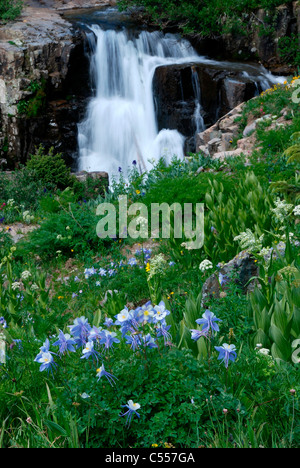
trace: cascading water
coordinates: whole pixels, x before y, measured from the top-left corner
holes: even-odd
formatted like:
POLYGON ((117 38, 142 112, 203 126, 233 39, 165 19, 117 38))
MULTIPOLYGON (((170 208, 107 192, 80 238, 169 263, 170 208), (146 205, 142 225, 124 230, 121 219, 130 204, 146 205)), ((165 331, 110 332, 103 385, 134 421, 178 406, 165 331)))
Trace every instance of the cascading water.
MULTIPOLYGON (((153 76, 157 67, 164 65, 191 63, 223 64, 198 55, 188 41, 179 39, 175 35, 143 31, 136 37, 131 37, 126 30, 119 31, 101 29, 99 25, 92 25, 89 36, 93 52, 91 59, 91 72, 96 91, 88 106, 86 117, 78 126, 78 136, 79 154, 78 169, 88 171, 105 171, 112 175, 121 171, 126 174, 133 161, 137 162, 141 170, 147 170, 151 168, 154 160, 164 157, 167 162, 175 155, 179 158, 184 158, 184 136, 175 130, 165 129, 159 131, 156 119, 152 87, 153 76)), ((193 73, 193 84, 195 95, 195 112, 193 118, 197 132, 205 129, 201 111, 201 91, 197 73, 193 73)), ((272 82, 272 77, 265 69, 257 79, 257 70, 253 66, 254 75, 256 71, 256 81, 261 81, 263 89, 272 82)))
POLYGON ((110 30, 106 31, 101 30, 99 26, 93 26, 92 30, 98 40, 92 62, 91 71, 94 77, 96 85, 96 95, 90 102, 85 120, 79 124, 79 134, 78 138, 80 154, 79 165, 79 170, 95 171, 104 170, 111 174, 116 173, 120 167, 125 173, 127 168, 135 159, 145 171, 150 167, 149 159, 158 159, 162 155, 168 159, 174 155, 183 158, 183 149, 184 137, 174 130, 164 130, 158 133, 152 90, 152 81, 155 70, 158 66, 179 61, 188 61, 192 54, 190 44, 186 41, 176 41, 173 36, 164 36, 158 32, 142 32, 137 39, 129 39, 125 31, 118 32, 110 30))

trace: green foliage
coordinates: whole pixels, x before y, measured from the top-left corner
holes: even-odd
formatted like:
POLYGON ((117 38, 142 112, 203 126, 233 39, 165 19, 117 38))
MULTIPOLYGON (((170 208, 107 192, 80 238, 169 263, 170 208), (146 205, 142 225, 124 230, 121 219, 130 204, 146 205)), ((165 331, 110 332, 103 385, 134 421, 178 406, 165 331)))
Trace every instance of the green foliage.
POLYGON ((271 230, 271 223, 270 210, 272 206, 272 198, 253 173, 249 172, 245 177, 236 184, 235 189, 229 195, 225 195, 223 186, 215 181, 211 183, 211 189, 206 195, 205 200, 208 211, 205 217, 205 237, 204 250, 207 256, 217 263, 219 261, 228 261, 235 256, 238 252, 239 247, 233 239, 248 228, 252 230, 259 237, 263 234, 264 230, 271 230))
POLYGON ((29 237, 30 243, 23 246, 26 250, 33 251, 44 258, 53 259, 61 256, 69 258, 81 252, 87 253, 89 251, 99 251, 104 243, 97 237, 96 228, 98 220, 95 213, 83 204, 68 203, 69 189, 59 197, 53 200, 53 204, 59 204, 60 211, 48 214, 46 219, 41 222, 39 228, 31 233, 29 237))
POLYGON ((300 132, 299 132, 292 134, 291 139, 294 144, 283 152, 284 156, 288 158, 288 163, 300 163, 300 132))
POLYGON ((260 23, 260 32, 266 34, 271 34, 274 30, 274 23, 276 19, 276 7, 284 3, 282 0, 273 0, 269 1, 261 0, 230 0, 225 3, 221 0, 197 0, 177 2, 173 0, 166 0, 162 1, 154 0, 122 0, 118 2, 120 8, 124 8, 137 5, 145 8, 147 13, 150 17, 151 21, 164 27, 175 23, 183 33, 198 35, 205 37, 217 37, 221 34, 231 33, 241 35, 245 35, 249 30, 249 15, 253 12, 260 8, 266 9, 268 13, 262 28, 262 24, 260 23))
POLYGON ((279 38, 278 44, 279 52, 280 56, 285 62, 295 66, 300 66, 300 61, 299 40, 299 36, 296 34, 292 34, 290 37, 288 36, 283 37, 279 38))
POLYGON ((6 202, 12 198, 18 206, 23 205, 27 209, 32 209, 36 210, 38 208, 39 200, 44 194, 44 189, 45 187, 42 180, 37 179, 34 175, 32 170, 27 167, 22 167, 22 168, 13 172, 12 174, 8 175, 4 172, 0 172, 0 202, 6 202))
POLYGON ((1 0, 0 9, 0 22, 1 20, 5 22, 13 20, 17 18, 21 13, 23 6, 23 1, 21 0, 1 0))
POLYGON ((21 100, 18 104, 17 108, 20 115, 24 116, 29 119, 30 118, 34 118, 38 116, 44 108, 46 100, 46 96, 45 87, 46 83, 43 79, 41 83, 37 82, 32 82, 27 89, 27 91, 30 91, 32 95, 28 100, 28 98, 21 100))
POLYGON ((250 298, 249 304, 250 306, 249 311, 254 323, 255 334, 253 336, 252 341, 253 345, 260 344, 265 348, 270 349, 273 357, 281 361, 291 362, 294 360, 293 355, 293 344, 300 335, 300 291, 299 287, 300 271, 291 254, 291 248, 288 241, 284 257, 279 252, 274 254, 280 257, 277 263, 277 268, 275 268, 272 261, 260 265, 260 273, 258 279, 258 284, 250 298))
POLYGON ((45 187, 65 189, 67 187, 72 184, 72 180, 71 176, 70 171, 62 157, 62 154, 58 153, 54 154, 54 148, 52 147, 47 154, 41 144, 35 154, 31 155, 31 159, 27 163, 27 167, 33 172, 35 179, 40 181, 45 187))

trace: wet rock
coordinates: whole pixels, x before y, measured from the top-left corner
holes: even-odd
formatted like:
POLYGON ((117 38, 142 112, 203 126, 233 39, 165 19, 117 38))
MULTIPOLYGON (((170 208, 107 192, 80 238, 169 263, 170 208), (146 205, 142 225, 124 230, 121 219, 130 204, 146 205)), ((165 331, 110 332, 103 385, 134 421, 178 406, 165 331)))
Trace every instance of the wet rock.
POLYGON ((243 74, 243 70, 227 63, 227 69, 223 70, 224 64, 191 63, 187 64, 161 66, 156 69, 153 80, 153 90, 159 131, 165 128, 176 129, 187 138, 187 144, 186 151, 194 151, 201 146, 207 145, 210 140, 221 137, 222 130, 229 126, 234 126, 234 115, 228 115, 228 121, 220 122, 219 128, 214 128, 213 124, 220 118, 242 103, 252 98, 257 93, 257 87, 252 78, 248 80, 243 74), (201 89, 200 103, 201 107, 201 113, 205 126, 211 129, 208 131, 204 131, 195 136, 196 124, 194 117, 198 99, 195 81, 199 83, 197 87, 201 89))

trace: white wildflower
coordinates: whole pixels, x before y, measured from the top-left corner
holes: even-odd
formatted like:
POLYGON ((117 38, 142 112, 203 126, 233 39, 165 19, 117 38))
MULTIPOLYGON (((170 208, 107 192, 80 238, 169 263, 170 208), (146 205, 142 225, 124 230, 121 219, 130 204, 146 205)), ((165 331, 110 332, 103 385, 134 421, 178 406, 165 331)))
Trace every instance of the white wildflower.
POLYGON ((286 200, 280 200, 278 197, 275 203, 275 208, 274 208, 270 210, 274 213, 276 222, 283 224, 285 223, 286 219, 286 217, 290 215, 293 208, 293 204, 288 204, 284 201, 286 200))
POLYGON ((204 272, 213 268, 213 266, 212 262, 206 259, 207 260, 203 260, 200 265, 199 268, 202 272, 204 272))
POLYGON ((293 210, 293 214, 296 216, 300 216, 300 205, 296 205, 298 206, 295 206, 293 210))
POLYGON ((152 277, 157 275, 160 276, 164 275, 167 266, 167 262, 162 254, 159 254, 152 258, 152 259, 150 263, 150 268, 148 277, 149 281, 152 277))
POLYGON ((262 249, 262 244, 264 236, 263 234, 258 238, 256 238, 255 234, 249 229, 245 229, 247 230, 234 238, 234 241, 239 241, 240 245, 243 250, 247 250, 250 252, 261 251, 262 249))
POLYGON ((259 353, 264 354, 262 355, 266 355, 268 356, 270 352, 270 350, 265 348, 261 348, 260 350, 259 348, 259 353))
POLYGON ((22 272, 21 277, 22 280, 26 280, 28 279, 32 276, 30 272, 26 270, 22 272))

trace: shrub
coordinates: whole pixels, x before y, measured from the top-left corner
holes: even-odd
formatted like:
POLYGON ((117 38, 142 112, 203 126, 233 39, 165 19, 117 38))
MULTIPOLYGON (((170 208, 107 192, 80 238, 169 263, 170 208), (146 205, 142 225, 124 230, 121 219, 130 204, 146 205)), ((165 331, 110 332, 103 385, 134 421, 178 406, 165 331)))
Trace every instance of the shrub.
POLYGON ((62 157, 61 153, 54 154, 54 147, 50 148, 49 152, 50 153, 46 154, 44 148, 41 144, 35 154, 31 155, 31 159, 27 163, 27 167, 32 170, 33 173, 36 180, 38 180, 44 184, 44 186, 52 188, 56 187, 57 188, 63 189, 73 184, 73 179, 70 173, 70 171, 62 157))

